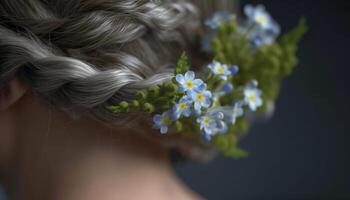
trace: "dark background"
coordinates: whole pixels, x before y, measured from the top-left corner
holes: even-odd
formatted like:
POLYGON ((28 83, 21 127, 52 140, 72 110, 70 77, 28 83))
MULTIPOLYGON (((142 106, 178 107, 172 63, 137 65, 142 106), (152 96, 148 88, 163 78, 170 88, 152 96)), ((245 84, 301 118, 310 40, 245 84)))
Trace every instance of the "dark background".
POLYGON ((255 124, 246 138, 241 142, 241 146, 250 151, 252 156, 239 160, 235 160, 219 157, 208 164, 188 163, 177 166, 177 171, 184 181, 196 191, 210 200, 240 200, 273 199, 327 199, 331 200, 342 199, 350 199, 350 153, 348 145, 349 132, 345 125, 350 122, 349 102, 350 98, 349 82, 350 76, 349 72, 350 20, 350 1, 319 1, 268 0, 262 1, 242 0, 241 6, 248 3, 257 4, 264 4, 273 17, 279 22, 283 30, 289 30, 297 23, 299 16, 303 15, 307 18, 310 29, 301 44, 299 51, 300 63, 291 77, 284 81, 280 97, 277 102, 275 114, 271 120, 255 124))

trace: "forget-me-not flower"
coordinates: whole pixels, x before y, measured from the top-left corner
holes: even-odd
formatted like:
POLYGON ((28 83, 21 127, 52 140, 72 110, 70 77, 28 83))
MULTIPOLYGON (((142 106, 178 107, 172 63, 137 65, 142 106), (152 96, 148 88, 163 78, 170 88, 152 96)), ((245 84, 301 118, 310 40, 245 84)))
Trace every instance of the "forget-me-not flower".
POLYGON ((214 74, 219 76, 222 80, 227 80, 228 76, 230 76, 232 74, 230 70, 228 69, 228 65, 220 63, 221 62, 213 62, 212 64, 208 65, 208 67, 214 74))
POLYGON ((203 83, 200 87, 194 90, 189 91, 188 96, 191 98, 194 103, 194 109, 197 114, 199 114, 201 113, 201 109, 202 107, 207 108, 211 105, 212 99, 212 93, 208 90, 206 89, 206 85, 204 84, 203 83))
POLYGON ((232 15, 228 12, 223 11, 219 11, 217 12, 216 12, 210 17, 205 21, 205 25, 209 27, 211 29, 215 31, 219 29, 219 28, 222 24, 222 23, 230 21, 232 19, 232 15))
POLYGON ((239 117, 243 116, 244 112, 244 111, 242 107, 243 103, 242 101, 238 101, 240 102, 236 102, 233 107, 230 107, 232 108, 227 111, 231 112, 229 114, 228 120, 229 118, 230 123, 234 124, 236 123, 236 119, 239 117))
POLYGON ((176 80, 179 84, 180 91, 185 92, 191 91, 200 87, 200 86, 205 83, 200 79, 195 79, 195 74, 193 71, 189 71, 185 73, 185 75, 180 74, 176 75, 176 80))
POLYGON ((255 7, 251 5, 246 5, 244 8, 245 13, 248 17, 248 27, 245 28, 249 30, 248 38, 250 39, 251 43, 254 48, 258 47, 263 44, 267 44, 270 45, 273 43, 280 33, 280 29, 279 25, 275 22, 267 11, 266 11, 264 6, 260 5, 258 5, 255 7), (253 24, 252 23, 257 25, 256 27, 252 28, 251 28, 249 24, 253 24))
POLYGON ((153 126, 154 129, 160 129, 160 131, 163 135, 164 134, 168 132, 168 128, 169 126, 172 122, 172 116, 170 111, 166 111, 160 115, 160 114, 155 115, 153 118, 154 125, 153 126))
POLYGON ((258 5, 255 7, 251 5, 247 5, 244 7, 244 11, 245 13, 249 19, 249 21, 254 23, 264 30, 277 30, 275 29, 279 26, 278 25, 272 18, 268 12, 266 11, 264 6, 262 5, 258 5))
POLYGON ((249 107, 252 111, 257 111, 255 110, 263 104, 263 101, 261 97, 262 93, 256 86, 257 86, 257 82, 255 81, 254 80, 251 84, 246 87, 245 86, 244 92, 244 96, 245 96, 244 100, 245 102, 249 107))
POLYGON ((185 96, 180 99, 180 100, 173 108, 173 114, 175 118, 175 119, 179 119, 181 116, 182 115, 186 117, 189 117, 191 114, 192 99, 190 97, 186 96, 185 96))
POLYGON ((197 121, 200 125, 200 130, 201 130, 203 135, 206 140, 210 141, 212 137, 218 133, 222 133, 220 134, 226 133, 227 129, 227 126, 225 122, 223 121, 224 117, 223 113, 219 112, 214 114, 208 112, 207 114, 198 118, 197 121))

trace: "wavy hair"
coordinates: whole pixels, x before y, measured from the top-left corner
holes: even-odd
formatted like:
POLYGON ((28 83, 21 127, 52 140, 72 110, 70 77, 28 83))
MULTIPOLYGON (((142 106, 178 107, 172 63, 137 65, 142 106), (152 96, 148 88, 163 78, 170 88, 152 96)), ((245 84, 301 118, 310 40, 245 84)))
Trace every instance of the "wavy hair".
POLYGON ((233 7, 233 0, 195 0, 189 1, 181 0, 38 0, 0 0, 0 90, 12 77, 18 77, 28 85, 37 94, 56 107, 74 115, 81 112, 86 112, 90 113, 106 122, 120 123, 120 118, 106 109, 107 106, 132 98, 135 92, 163 82, 170 79, 177 59, 183 51, 191 52, 198 52, 199 35, 201 31, 200 14, 201 9, 203 15, 208 15, 212 9, 233 7))
POLYGON ((91 111, 107 119, 112 119, 111 113, 106 110, 107 105, 131 98, 136 91, 172 78, 171 72, 177 57, 194 41, 199 25, 198 12, 193 5, 184 1, 124 0, 1 0, 0 5, 0 85, 4 85, 6 81, 14 76, 18 76, 38 94, 56 106, 68 111, 91 111))

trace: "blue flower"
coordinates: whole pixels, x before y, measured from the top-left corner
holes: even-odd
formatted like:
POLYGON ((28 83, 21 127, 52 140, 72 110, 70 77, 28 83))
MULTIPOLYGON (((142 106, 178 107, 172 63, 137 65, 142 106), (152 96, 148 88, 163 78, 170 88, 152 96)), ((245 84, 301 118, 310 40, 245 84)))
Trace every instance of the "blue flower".
POLYGON ((268 12, 266 11, 264 6, 262 5, 258 5, 255 7, 251 5, 247 5, 244 7, 244 11, 245 13, 248 17, 249 21, 254 23, 258 25, 262 30, 276 31, 279 30, 279 26, 278 25, 272 18, 268 12))
POLYGON ((185 75, 180 74, 176 75, 176 79, 179 84, 179 87, 182 92, 191 91, 200 87, 203 83, 203 81, 199 79, 195 79, 195 74, 193 71, 189 71, 185 73, 185 75))
POLYGON ((227 126, 225 122, 223 121, 224 117, 224 115, 222 112, 214 113, 215 114, 208 112, 207 114, 198 118, 197 121, 200 125, 200 130, 201 130, 203 135, 206 140, 210 141, 212 137, 213 136, 219 133, 223 134, 227 132, 227 126))
POLYGON ((206 89, 206 85, 204 84, 195 90, 191 90, 188 94, 194 103, 194 108, 196 113, 199 114, 201 113, 201 109, 202 107, 207 108, 209 107, 212 101, 212 93, 208 90, 206 89))
POLYGON ((240 102, 236 102, 233 107, 231 107, 230 111, 229 109, 230 114, 229 112, 229 118, 228 116, 230 123, 234 124, 236 123, 236 119, 239 117, 243 116, 244 112, 243 107, 242 109, 243 103, 242 101, 238 101, 240 102))
POLYGON ((162 134, 166 134, 168 131, 168 126, 172 123, 172 119, 171 112, 169 111, 165 112, 162 115, 158 114, 153 117, 153 121, 154 123, 153 128, 156 129, 160 129, 160 131, 162 134))
POLYGON ((191 114, 192 99, 190 97, 186 96, 185 96, 181 98, 178 104, 177 104, 173 107, 173 111, 174 117, 175 119, 179 119, 181 116, 182 115, 186 117, 189 117, 191 114))
POLYGON ((232 18, 232 17, 229 12, 221 11, 220 12, 216 12, 210 17, 205 21, 205 25, 209 27, 211 29, 215 31, 219 29, 219 28, 222 24, 222 23, 230 21, 232 18))
POLYGON ((272 18, 262 5, 259 5, 255 7, 251 5, 246 5, 244 9, 245 13, 248 17, 248 23, 247 27, 243 27, 250 33, 248 33, 248 37, 250 40, 251 44, 253 48, 256 48, 264 44, 271 45, 276 39, 280 33, 280 28, 279 26, 272 18), (251 25, 252 23, 257 25, 252 28, 251 25))
POLYGON ((208 67, 215 75, 219 75, 222 80, 227 80, 228 76, 232 75, 231 74, 231 71, 229 70, 227 65, 226 64, 222 64, 219 62, 213 62, 213 63, 208 66, 208 67))
POLYGON ((262 105, 263 101, 261 97, 262 93, 256 86, 257 86, 257 82, 256 81, 252 81, 246 88, 245 86, 244 92, 244 96, 245 96, 244 100, 245 102, 249 107, 252 111, 256 111, 256 109, 262 105))

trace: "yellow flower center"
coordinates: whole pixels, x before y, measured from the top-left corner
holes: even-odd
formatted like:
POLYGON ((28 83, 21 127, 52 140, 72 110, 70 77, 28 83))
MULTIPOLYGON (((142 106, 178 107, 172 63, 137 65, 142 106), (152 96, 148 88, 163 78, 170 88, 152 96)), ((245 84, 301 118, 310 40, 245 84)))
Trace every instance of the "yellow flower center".
POLYGON ((255 95, 249 95, 249 98, 248 96, 249 101, 254 102, 255 100, 255 95))
POLYGON ((186 103, 180 103, 179 108, 180 111, 183 111, 186 107, 187 106, 186 103))
POLYGON ((170 124, 170 121, 169 117, 166 117, 162 118, 162 124, 166 124, 164 125, 170 124))
POLYGON ((236 107, 232 110, 233 114, 237 114, 238 112, 238 107, 237 109, 236 107))
POLYGON ((194 87, 194 83, 191 81, 186 81, 185 84, 188 89, 193 89, 194 87))
POLYGON ((261 25, 263 25, 266 21, 266 17, 262 15, 261 15, 257 17, 256 22, 261 25))
POLYGON ((205 97, 204 98, 204 94, 200 93, 196 95, 196 100, 199 101, 203 101, 205 97))
POLYGON ((210 118, 209 117, 205 117, 203 121, 205 125, 209 125, 210 123, 210 118))
POLYGON ((216 70, 218 74, 223 74, 224 72, 224 70, 222 66, 218 66, 217 65, 216 70))

